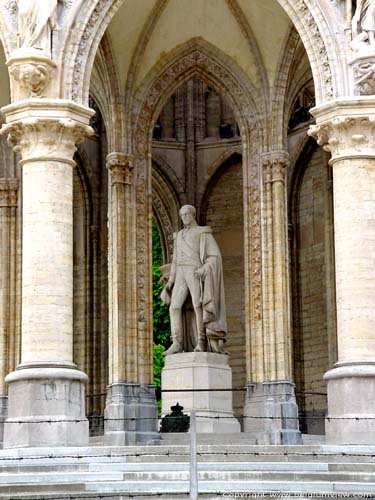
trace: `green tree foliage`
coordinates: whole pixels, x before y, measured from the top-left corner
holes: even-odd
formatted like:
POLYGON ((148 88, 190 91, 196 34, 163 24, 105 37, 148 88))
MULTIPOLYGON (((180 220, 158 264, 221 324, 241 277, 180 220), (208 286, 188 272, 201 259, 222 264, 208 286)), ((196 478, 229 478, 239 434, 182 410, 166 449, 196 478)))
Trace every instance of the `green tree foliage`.
POLYGON ((152 231, 152 263, 153 285, 153 335, 155 344, 163 345, 165 349, 170 343, 170 323, 168 306, 161 303, 160 295, 162 291, 163 285, 160 281, 162 276, 160 269, 160 267, 163 263, 163 258, 161 242, 159 233, 156 222, 153 218, 152 231))
MULTIPOLYGON (((170 343, 170 324, 168 307, 163 304, 160 299, 160 295, 163 287, 161 280, 162 274, 159 267, 163 264, 163 258, 161 242, 159 233, 155 219, 153 219, 152 226, 152 267, 153 289, 153 329, 154 351, 154 383, 157 388, 161 388, 161 372, 164 365, 164 359, 163 352, 170 343)), ((156 404, 158 404, 159 414, 161 413, 161 401, 159 396, 156 404)))

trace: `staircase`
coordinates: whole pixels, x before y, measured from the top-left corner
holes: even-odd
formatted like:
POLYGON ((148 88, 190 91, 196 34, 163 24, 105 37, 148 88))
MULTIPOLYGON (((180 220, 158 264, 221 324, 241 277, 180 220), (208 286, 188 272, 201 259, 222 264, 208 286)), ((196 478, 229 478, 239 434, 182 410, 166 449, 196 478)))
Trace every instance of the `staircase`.
MULTIPOLYGON (((123 499, 128 498, 143 499, 152 497, 171 500, 189 498, 189 448, 185 445, 159 445, 138 447, 38 448, 0 451, 0 499, 66 500, 123 499)), ((326 498, 375 499, 375 446, 333 446, 323 445, 277 446, 200 444, 198 451, 199 499, 234 498, 296 498, 303 499, 326 498)))

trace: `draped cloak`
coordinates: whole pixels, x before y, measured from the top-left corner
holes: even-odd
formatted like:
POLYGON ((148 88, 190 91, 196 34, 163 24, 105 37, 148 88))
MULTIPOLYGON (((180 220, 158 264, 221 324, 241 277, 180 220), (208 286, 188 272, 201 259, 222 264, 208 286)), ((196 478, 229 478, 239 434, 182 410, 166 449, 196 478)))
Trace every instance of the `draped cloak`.
MULTIPOLYGON (((216 342, 210 342, 219 340, 226 341, 227 326, 226 319, 223 275, 222 260, 219 248, 212 234, 211 228, 207 226, 197 226, 196 229, 200 231, 199 244, 199 255, 190 248, 184 248, 186 254, 192 253, 192 259, 197 262, 197 267, 204 267, 205 273, 201 280, 201 295, 200 299, 203 311, 203 320, 207 341, 207 347, 208 351, 217 352, 216 342)), ((195 314, 192 305, 190 295, 186 300, 182 310, 183 318, 183 337, 184 351, 188 352, 193 350, 197 342, 197 337, 195 314)), ((173 260, 171 270, 171 274, 175 274, 176 268, 179 264, 177 257, 177 245, 185 245, 182 235, 183 231, 174 235, 175 242, 173 260)))
POLYGON ((51 29, 54 23, 54 18, 56 14, 57 4, 57 0, 18 0, 18 17, 20 37, 20 47, 31 47, 41 49, 45 49, 49 47, 49 40, 51 29))

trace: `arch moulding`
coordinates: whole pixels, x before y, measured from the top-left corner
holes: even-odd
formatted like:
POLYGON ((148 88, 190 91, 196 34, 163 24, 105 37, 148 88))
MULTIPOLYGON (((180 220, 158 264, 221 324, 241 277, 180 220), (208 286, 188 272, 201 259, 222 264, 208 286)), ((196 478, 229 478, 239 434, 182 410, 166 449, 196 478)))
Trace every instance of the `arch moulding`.
MULTIPOLYGON (((335 16, 323 12, 323 5, 318 5, 310 0, 276 0, 285 11, 298 32, 306 49, 313 73, 318 103, 331 100, 336 96, 344 95, 344 89, 347 78, 345 70, 345 54, 342 48, 345 44, 344 33, 338 38, 332 35, 340 32, 339 27, 335 25, 335 16), (335 66, 331 61, 340 61, 335 66)), ((92 67, 100 41, 111 20, 125 0, 89 0, 84 8, 78 14, 74 24, 80 29, 72 29, 70 34, 61 53, 61 59, 70 63, 63 65, 62 85, 64 97, 80 103, 87 104, 92 67)), ((331 5, 329 9, 336 9, 331 5)))

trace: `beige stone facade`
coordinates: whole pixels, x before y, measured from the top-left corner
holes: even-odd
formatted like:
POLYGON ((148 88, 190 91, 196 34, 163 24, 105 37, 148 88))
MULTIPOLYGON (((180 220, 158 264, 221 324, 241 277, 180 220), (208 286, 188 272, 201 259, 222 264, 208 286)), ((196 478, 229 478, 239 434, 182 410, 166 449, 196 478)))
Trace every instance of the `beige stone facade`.
POLYGON ((158 439, 153 374, 151 222, 155 217, 161 237, 164 265, 171 263, 174 232, 179 231, 179 206, 189 203, 196 207, 198 224, 211 226, 223 258, 227 310, 229 366, 232 370, 233 410, 244 431, 254 433, 262 443, 298 443, 301 433, 325 434, 329 442, 345 444, 369 443, 374 437, 375 413, 370 399, 375 387, 375 228, 374 127, 375 57, 370 26, 350 28, 356 2, 308 0, 81 0, 57 3, 39 32, 38 19, 22 33, 23 19, 16 2, 0 2, 0 101, 3 127, 0 142, 0 414, 6 447, 87 444, 90 434, 103 434, 106 444, 146 443, 158 439))

